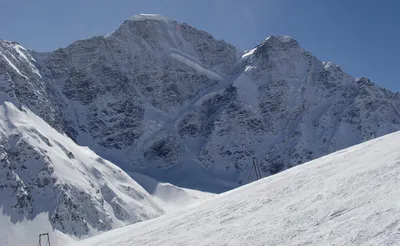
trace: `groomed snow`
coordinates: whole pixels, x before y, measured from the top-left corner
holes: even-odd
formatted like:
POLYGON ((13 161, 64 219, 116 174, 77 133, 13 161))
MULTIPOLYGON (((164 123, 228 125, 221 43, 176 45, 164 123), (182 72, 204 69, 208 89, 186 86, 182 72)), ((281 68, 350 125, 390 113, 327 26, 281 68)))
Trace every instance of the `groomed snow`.
POLYGON ((332 154, 315 160, 218 196, 201 205, 189 207, 178 213, 168 214, 155 219, 105 233, 82 241, 76 245, 89 246, 100 245, 104 246, 111 245, 127 246, 138 245, 305 245, 394 245, 400 242, 400 166, 400 131, 332 154))

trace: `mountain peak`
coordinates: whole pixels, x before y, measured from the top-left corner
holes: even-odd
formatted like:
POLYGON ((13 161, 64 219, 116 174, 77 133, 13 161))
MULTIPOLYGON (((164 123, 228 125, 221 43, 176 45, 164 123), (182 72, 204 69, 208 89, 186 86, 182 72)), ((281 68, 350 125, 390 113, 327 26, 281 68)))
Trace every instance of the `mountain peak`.
POLYGON ((257 57, 267 57, 270 52, 285 52, 289 50, 295 50, 301 52, 302 50, 300 46, 296 40, 289 36, 270 35, 258 45, 257 45, 252 53, 253 54, 257 57))
POLYGON ((265 39, 268 40, 273 40, 275 39, 280 41, 281 42, 291 42, 295 41, 296 42, 294 39, 294 38, 291 37, 286 35, 271 35, 265 39))
POLYGON ((261 42, 260 46, 266 45, 272 47, 285 47, 292 46, 299 47, 299 45, 297 41, 293 38, 289 36, 283 35, 270 35, 270 36, 266 38, 263 42, 261 42))
POLYGON ((157 21, 163 21, 165 22, 170 20, 166 17, 158 14, 138 14, 133 16, 129 19, 132 21, 144 21, 148 20, 157 21))

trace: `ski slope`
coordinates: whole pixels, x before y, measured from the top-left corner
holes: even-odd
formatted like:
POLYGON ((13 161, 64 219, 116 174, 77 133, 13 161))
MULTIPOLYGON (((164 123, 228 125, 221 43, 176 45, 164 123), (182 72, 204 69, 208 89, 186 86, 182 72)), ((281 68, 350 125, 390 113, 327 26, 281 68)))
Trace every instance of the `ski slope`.
POLYGON ((303 245, 400 245, 400 131, 326 156, 215 197, 205 203, 186 208, 178 213, 168 214, 154 219, 104 233, 73 245, 96 246, 117 245, 121 246, 142 245, 303 245))

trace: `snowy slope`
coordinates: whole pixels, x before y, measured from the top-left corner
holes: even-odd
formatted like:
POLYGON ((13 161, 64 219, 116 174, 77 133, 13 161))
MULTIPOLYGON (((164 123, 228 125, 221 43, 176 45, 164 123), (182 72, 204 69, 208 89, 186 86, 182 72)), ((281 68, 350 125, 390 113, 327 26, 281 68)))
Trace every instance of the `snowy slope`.
POLYGON ((155 219, 104 233, 72 245, 98 246, 117 245, 121 246, 146 245, 306 245, 399 245, 400 237, 400 208, 398 204, 400 197, 400 131, 326 156, 220 195, 203 204, 189 208, 175 214, 168 214, 155 219))
POLYGON ((176 212, 188 206, 202 202, 206 201, 217 195, 214 193, 212 193, 196 190, 178 187, 169 183, 165 183, 159 182, 152 178, 138 173, 129 173, 129 175, 149 193, 152 197, 156 199, 166 213, 176 212))
POLYGON ((27 108, 17 108, 6 95, 1 94, 0 115, 0 206, 1 213, 0 220, 1 231, 0 238, 6 238, 9 245, 34 237, 34 239, 18 245, 32 245, 36 240, 39 233, 52 232, 52 241, 64 246, 66 241, 88 236, 122 226, 156 217, 164 213, 159 203, 128 175, 118 167, 108 161, 101 158, 88 148, 79 146, 66 136, 59 133, 27 108))

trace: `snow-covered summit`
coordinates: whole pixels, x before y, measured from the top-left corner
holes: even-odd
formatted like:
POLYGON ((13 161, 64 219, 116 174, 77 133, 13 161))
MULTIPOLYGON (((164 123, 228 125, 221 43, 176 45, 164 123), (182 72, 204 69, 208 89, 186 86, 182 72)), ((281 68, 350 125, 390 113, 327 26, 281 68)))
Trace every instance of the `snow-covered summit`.
POLYGON ((156 21, 168 21, 170 20, 166 17, 158 14, 139 14, 131 17, 130 20, 135 21, 153 20, 156 21))
POLYGON ((268 45, 269 47, 280 46, 285 46, 283 45, 290 46, 288 45, 295 46, 299 46, 298 42, 293 38, 289 36, 281 35, 270 35, 270 36, 260 43, 259 47, 263 46, 264 45, 268 45))

